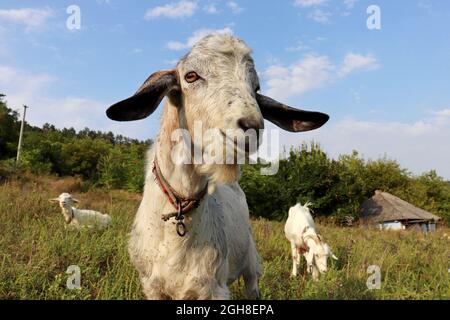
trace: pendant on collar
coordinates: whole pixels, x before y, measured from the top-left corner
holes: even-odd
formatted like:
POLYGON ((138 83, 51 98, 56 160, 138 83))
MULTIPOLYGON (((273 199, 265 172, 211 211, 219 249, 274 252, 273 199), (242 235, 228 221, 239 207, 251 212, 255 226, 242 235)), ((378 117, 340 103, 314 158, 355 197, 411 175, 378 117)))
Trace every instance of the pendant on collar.
POLYGON ((177 234, 182 237, 186 234, 186 227, 183 221, 184 219, 184 215, 188 213, 199 206, 201 201, 206 194, 208 185, 201 191, 192 198, 187 198, 182 196, 174 190, 166 180, 162 174, 155 157, 152 170, 158 184, 163 192, 167 197, 169 201, 174 207, 176 211, 171 213, 162 215, 162 220, 167 221, 174 216, 177 221, 176 226, 177 234))
POLYGON ((182 211, 181 204, 178 204, 178 213, 176 217, 177 222, 176 225, 176 230, 178 235, 182 237, 186 234, 186 228, 184 222, 183 224, 184 216, 182 213, 182 211))

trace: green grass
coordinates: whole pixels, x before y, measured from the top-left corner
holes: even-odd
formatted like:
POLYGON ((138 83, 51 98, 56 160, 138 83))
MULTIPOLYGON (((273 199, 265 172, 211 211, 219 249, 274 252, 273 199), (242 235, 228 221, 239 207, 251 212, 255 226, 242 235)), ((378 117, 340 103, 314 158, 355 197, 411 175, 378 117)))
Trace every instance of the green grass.
MULTIPOLYGON (((49 178, 26 177, 0 185, 0 299, 143 299, 139 279, 129 260, 126 248, 128 234, 140 200, 139 195, 119 191, 105 192, 96 190, 85 192, 83 184, 73 179, 56 180, 49 178), (113 226, 105 231, 69 231, 64 229, 64 222, 57 206, 48 202, 49 198, 55 197, 62 191, 72 192, 81 200, 84 206, 111 214, 113 218, 113 226), (69 276, 66 271, 70 265, 78 265, 81 269, 81 290, 67 290, 66 283, 69 276)), ((413 232, 383 232, 356 227, 349 228, 320 224, 318 229, 340 259, 332 263, 329 272, 315 282, 306 275, 303 263, 300 276, 294 279, 290 277, 291 266, 290 247, 283 233, 283 223, 255 219, 252 223, 254 237, 263 262, 264 273, 259 285, 264 299, 450 299, 450 238, 443 234, 450 234, 450 230, 441 228, 438 232, 429 235, 413 232), (366 271, 369 265, 377 265, 381 268, 382 282, 380 290, 368 290, 366 284, 369 275, 366 271)), ((233 298, 243 299, 243 280, 232 285, 233 298)))

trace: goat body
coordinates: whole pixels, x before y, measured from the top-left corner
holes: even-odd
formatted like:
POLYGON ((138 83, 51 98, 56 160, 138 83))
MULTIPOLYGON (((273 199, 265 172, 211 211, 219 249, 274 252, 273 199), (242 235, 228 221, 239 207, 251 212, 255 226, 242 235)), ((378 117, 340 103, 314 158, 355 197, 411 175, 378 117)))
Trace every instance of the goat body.
MULTIPOLYGON (((72 217, 67 225, 70 228, 75 228, 77 229, 83 227, 91 228, 96 227, 101 228, 105 228, 111 224, 111 218, 108 214, 104 214, 93 210, 79 209, 71 207, 65 215, 65 217, 69 216, 70 212, 72 213, 72 217)), ((66 208, 62 210, 67 210, 66 208)), ((66 220, 67 223, 67 217, 66 220)))
POLYGON ((293 263, 292 272, 292 276, 297 276, 298 267, 300 263, 301 254, 303 255, 307 262, 307 271, 312 274, 313 279, 317 280, 319 273, 323 273, 327 271, 327 260, 330 255, 333 259, 337 259, 328 246, 317 233, 314 221, 311 215, 308 202, 305 205, 297 204, 289 209, 289 215, 284 228, 286 238, 290 241, 293 263))
POLYGON ((78 209, 73 207, 72 204, 79 201, 67 193, 63 193, 57 198, 52 199, 49 201, 59 203, 64 217, 66 222, 66 228, 72 229, 100 227, 98 228, 105 228, 111 224, 111 218, 108 214, 104 214, 97 211, 84 209, 78 209))
MULTIPOLYGON (((143 200, 137 213, 130 239, 129 248, 131 259, 139 272, 144 292, 149 299, 229 299, 228 285, 242 275, 245 281, 248 295, 252 298, 258 297, 257 279, 261 275, 261 271, 249 224, 249 216, 244 194, 237 183, 229 185, 218 185, 212 194, 206 195, 199 207, 191 212, 185 220, 188 231, 184 237, 180 237, 174 230, 174 223, 162 221, 161 214, 171 209, 171 205, 153 177, 147 174, 143 200)), ((150 162, 153 158, 151 151, 150 162)))

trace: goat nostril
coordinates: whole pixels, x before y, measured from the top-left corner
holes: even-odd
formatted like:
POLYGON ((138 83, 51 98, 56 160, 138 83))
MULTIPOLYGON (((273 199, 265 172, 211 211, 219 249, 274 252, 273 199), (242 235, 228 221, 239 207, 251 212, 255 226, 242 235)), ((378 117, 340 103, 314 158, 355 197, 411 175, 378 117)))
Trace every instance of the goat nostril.
POLYGON ((260 129, 263 129, 263 125, 258 121, 246 118, 242 118, 237 121, 238 125, 242 130, 246 131, 250 129, 253 129, 257 131, 260 129))

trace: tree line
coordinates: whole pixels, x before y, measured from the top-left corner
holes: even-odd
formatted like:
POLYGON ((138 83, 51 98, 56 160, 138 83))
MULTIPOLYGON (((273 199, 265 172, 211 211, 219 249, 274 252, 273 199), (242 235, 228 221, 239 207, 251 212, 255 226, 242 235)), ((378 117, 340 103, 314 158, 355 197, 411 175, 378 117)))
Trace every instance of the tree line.
MULTIPOLYGON (((23 139, 23 146, 20 162, 20 169, 25 170, 37 175, 54 174, 61 176, 78 176, 95 187, 103 187, 109 189, 123 189, 134 192, 142 192, 144 181, 145 153, 152 144, 152 140, 142 141, 107 132, 94 131, 86 128, 77 132, 74 128, 57 129, 54 125, 46 124, 41 128, 25 123, 23 139)), ((4 96, 0 96, 0 159, 5 167, 14 167, 20 126, 19 114, 7 107, 4 96)))
POLYGON ((241 186, 246 194, 248 203, 252 215, 273 219, 282 220, 286 218, 290 207, 299 202, 303 204, 311 201, 311 207, 316 215, 332 217, 337 223, 345 223, 349 221, 356 221, 362 202, 373 196, 376 190, 386 191, 399 197, 425 210, 432 212, 450 223, 450 182, 443 179, 433 170, 417 176, 400 166, 398 162, 385 157, 375 160, 363 160, 356 151, 348 155, 342 155, 337 159, 331 159, 319 146, 313 142, 291 150, 278 162, 279 168, 278 173, 274 175, 260 175, 260 169, 264 164, 242 166, 242 173, 241 186))
MULTIPOLYGON (((361 203, 372 196, 379 189, 393 194, 417 206, 442 217, 450 224, 450 182, 441 177, 433 170, 417 176, 402 167, 394 160, 383 158, 375 160, 364 160, 356 151, 348 155, 342 155, 337 159, 330 158, 318 144, 313 142, 284 152, 278 163, 279 169, 276 175, 261 175, 260 169, 267 165, 260 161, 256 164, 241 166, 242 173, 240 183, 246 195, 251 215, 271 219, 281 220, 286 218, 289 207, 298 202, 312 202, 312 208, 316 216, 325 216, 340 224, 357 218, 361 203)), ((134 192, 142 192, 144 181, 145 153, 152 144, 152 140, 142 141, 86 128, 78 132, 72 128, 58 129, 49 123, 40 128, 26 123, 20 169, 39 175, 50 174, 61 176, 79 176, 87 183, 95 187, 110 189, 122 189, 134 192)), ((7 107, 4 96, 0 96, 0 177, 2 168, 13 167, 15 158, 20 127, 19 113, 7 107)))

